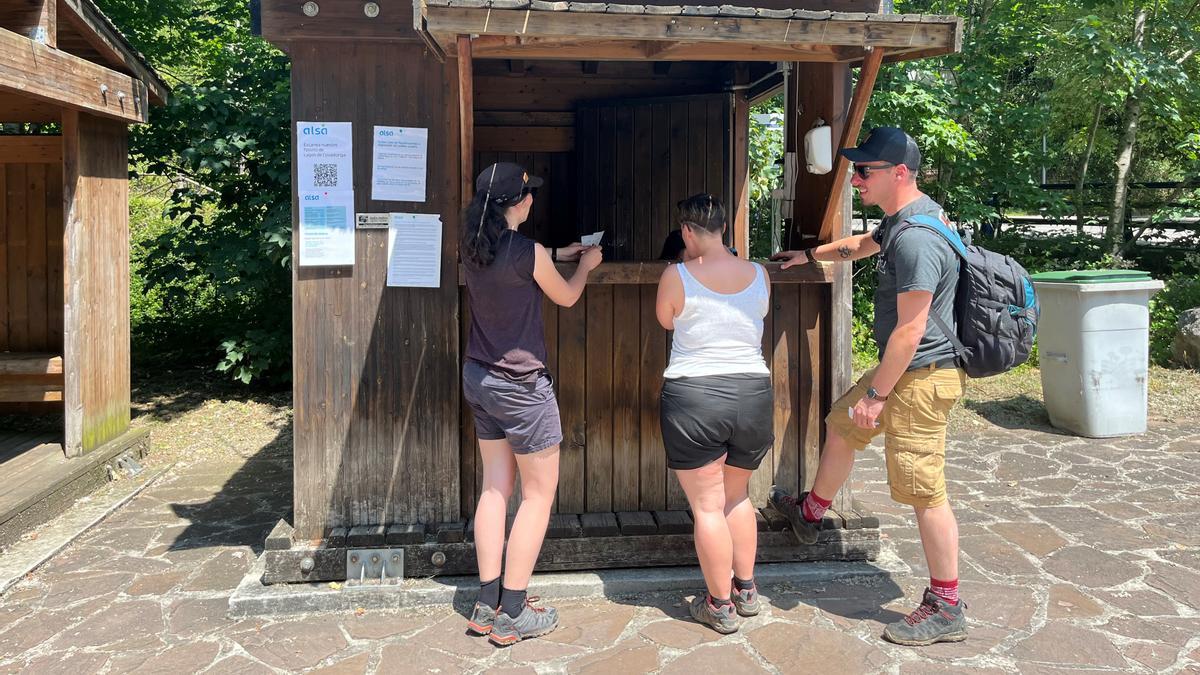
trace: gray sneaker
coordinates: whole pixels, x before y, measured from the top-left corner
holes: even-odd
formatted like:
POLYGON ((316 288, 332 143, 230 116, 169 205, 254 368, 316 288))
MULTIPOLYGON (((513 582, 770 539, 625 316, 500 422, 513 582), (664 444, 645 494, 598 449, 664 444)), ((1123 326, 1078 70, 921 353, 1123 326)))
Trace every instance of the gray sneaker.
POLYGON ((798 497, 793 497, 781 488, 773 485, 770 490, 769 497, 769 505, 776 511, 788 519, 797 538, 802 544, 811 545, 816 543, 819 536, 820 522, 812 523, 803 518, 802 505, 809 492, 804 492, 798 497))
POLYGON ((496 612, 489 639, 496 646, 509 646, 521 640, 546 635, 558 627, 558 617, 556 609, 549 607, 534 607, 532 603, 539 599, 535 596, 527 598, 526 603, 520 614, 514 618, 501 611, 496 612))
POLYGON ((496 617, 497 611, 489 606, 480 602, 476 602, 468 622, 468 630, 477 635, 488 635, 492 630, 494 621, 496 617))
POLYGON ((956 642, 966 640, 967 630, 965 614, 965 604, 960 600, 957 605, 951 605, 927 588, 920 606, 908 616, 901 620, 888 625, 883 632, 883 637, 890 642, 907 646, 925 646, 940 642, 956 642))
POLYGON ((756 586, 747 590, 739 590, 732 586, 731 599, 737 614, 743 617, 747 617, 756 616, 760 611, 759 595, 756 586))
POLYGON ((698 622, 707 625, 722 634, 730 634, 736 632, 739 627, 734 604, 727 605, 718 609, 711 601, 707 592, 698 595, 691 603, 689 608, 691 616, 698 622))

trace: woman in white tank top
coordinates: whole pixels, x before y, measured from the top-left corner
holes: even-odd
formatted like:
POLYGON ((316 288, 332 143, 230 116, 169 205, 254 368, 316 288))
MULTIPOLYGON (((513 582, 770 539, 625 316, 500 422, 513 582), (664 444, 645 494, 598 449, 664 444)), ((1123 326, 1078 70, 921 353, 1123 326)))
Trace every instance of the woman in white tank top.
POLYGON ((665 329, 674 331, 669 365, 665 373, 659 415, 669 466, 676 472, 693 512, 697 552, 708 590, 691 603, 692 617, 724 634, 738 630, 737 615, 752 616, 759 611, 758 595, 752 579, 758 537, 755 512, 748 495, 749 478, 773 443, 773 395, 770 374, 762 354, 763 320, 769 308, 769 280, 763 266, 733 256, 724 245, 725 213, 721 202, 710 195, 696 195, 680 202, 678 217, 686 249, 685 262, 667 267, 660 280, 656 307, 657 319, 665 329))

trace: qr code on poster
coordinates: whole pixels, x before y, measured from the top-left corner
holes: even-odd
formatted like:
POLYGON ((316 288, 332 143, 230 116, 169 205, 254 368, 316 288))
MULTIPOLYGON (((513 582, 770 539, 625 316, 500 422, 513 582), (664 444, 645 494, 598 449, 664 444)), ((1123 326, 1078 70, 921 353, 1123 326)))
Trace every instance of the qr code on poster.
POLYGON ((336 187, 338 183, 338 165, 331 163, 314 164, 314 178, 313 183, 315 187, 324 187, 329 188, 336 187))

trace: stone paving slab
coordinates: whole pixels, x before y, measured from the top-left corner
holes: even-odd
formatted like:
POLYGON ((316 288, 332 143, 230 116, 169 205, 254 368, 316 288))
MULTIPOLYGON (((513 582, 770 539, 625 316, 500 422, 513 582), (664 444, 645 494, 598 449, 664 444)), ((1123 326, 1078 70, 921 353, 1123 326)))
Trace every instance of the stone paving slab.
MULTIPOLYGON (((869 448, 861 457, 853 476, 856 495, 881 518, 887 573, 828 579, 800 571, 761 569, 766 609, 734 635, 720 636, 688 620, 686 602, 696 570, 677 572, 675 589, 558 601, 563 626, 547 637, 500 650, 464 631, 470 583, 429 582, 435 605, 382 609, 364 602, 344 602, 331 611, 244 617, 230 611, 231 600, 253 570, 270 527, 289 512, 289 463, 284 458, 253 458, 243 463, 208 462, 176 468, 0 596, 0 675, 11 673, 489 673, 792 672, 851 673, 1200 673, 1200 432, 1190 427, 1155 426, 1144 437, 1088 440, 1039 430, 997 429, 951 438, 946 462, 953 504, 960 517, 963 593, 971 623, 968 641, 915 650, 881 642, 882 627, 909 612, 927 579, 912 511, 889 501, 880 447, 869 448)), ((623 572, 637 592, 662 581, 648 572, 623 572)), ((549 575, 536 578, 532 592, 568 593, 549 575)), ((330 590, 339 599, 369 597, 330 590)))

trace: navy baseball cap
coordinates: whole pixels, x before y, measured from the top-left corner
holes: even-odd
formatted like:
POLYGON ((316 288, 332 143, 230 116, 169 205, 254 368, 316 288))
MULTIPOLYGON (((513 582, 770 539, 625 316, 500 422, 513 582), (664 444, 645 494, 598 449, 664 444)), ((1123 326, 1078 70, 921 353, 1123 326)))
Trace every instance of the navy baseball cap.
POLYGON ((841 149, 839 153, 854 163, 883 161, 896 165, 904 165, 914 172, 920 168, 921 154, 915 140, 900 128, 894 127, 877 127, 871 131, 866 139, 858 147, 841 149))
POLYGON ((489 165, 476 179, 476 190, 480 193, 487 193, 492 201, 507 205, 520 199, 527 189, 531 190, 542 186, 543 182, 541 178, 531 176, 518 164, 507 162, 502 162, 489 165))

